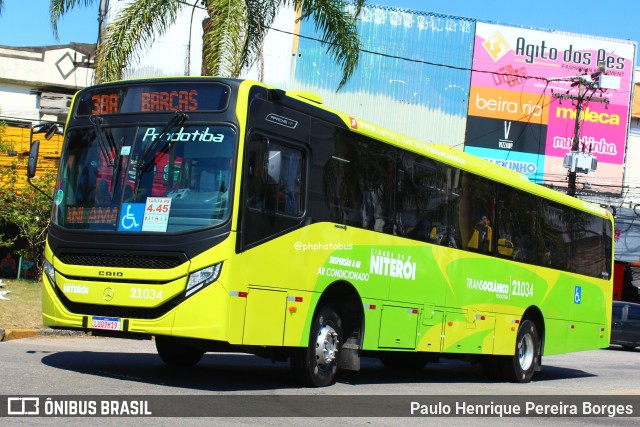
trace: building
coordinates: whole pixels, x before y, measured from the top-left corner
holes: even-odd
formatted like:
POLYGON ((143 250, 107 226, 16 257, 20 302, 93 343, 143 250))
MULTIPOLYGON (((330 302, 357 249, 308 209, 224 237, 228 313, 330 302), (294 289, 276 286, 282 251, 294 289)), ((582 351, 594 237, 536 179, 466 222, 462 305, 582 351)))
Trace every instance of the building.
MULTIPOLYGON (((34 126, 48 122, 56 122, 62 130, 73 95, 80 89, 93 82, 93 71, 90 66, 95 53, 95 44, 71 44, 62 46, 18 47, 0 46, 0 120, 6 123, 3 137, 3 141, 7 149, 0 153, 0 167, 9 165, 18 160, 20 165, 19 174, 26 179, 26 158, 29 152, 31 139, 31 130, 34 126)), ((46 141, 41 137, 39 170, 56 167, 61 148, 62 138, 56 134, 51 140, 46 141)))
POLYGON ((610 200, 611 210, 616 214, 616 236, 615 257, 616 261, 625 262, 640 262, 640 175, 637 170, 637 166, 640 162, 640 69, 636 69, 636 79, 628 142, 626 164, 627 165, 622 192, 622 197, 618 200, 610 200))
MULTIPOLYGON (((623 187, 623 196, 620 201, 612 201, 612 211, 615 212, 616 226, 615 234, 616 238, 615 247, 614 299, 640 302, 640 245, 640 176, 637 171, 637 167, 627 167, 623 187)), ((634 91, 627 151, 627 156, 625 160, 626 166, 640 164, 640 69, 636 69, 635 78, 635 87, 634 91)))

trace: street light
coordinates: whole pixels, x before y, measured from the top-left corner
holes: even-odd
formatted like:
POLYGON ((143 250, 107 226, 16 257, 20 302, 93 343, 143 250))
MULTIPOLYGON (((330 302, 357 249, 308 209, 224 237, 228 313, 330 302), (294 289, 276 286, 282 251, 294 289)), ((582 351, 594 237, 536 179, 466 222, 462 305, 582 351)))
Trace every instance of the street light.
POLYGON ((191 42, 192 28, 193 24, 193 20, 195 9, 198 4, 200 0, 196 0, 192 6, 189 29, 189 33, 186 53, 185 62, 185 76, 190 76, 190 62, 191 42))

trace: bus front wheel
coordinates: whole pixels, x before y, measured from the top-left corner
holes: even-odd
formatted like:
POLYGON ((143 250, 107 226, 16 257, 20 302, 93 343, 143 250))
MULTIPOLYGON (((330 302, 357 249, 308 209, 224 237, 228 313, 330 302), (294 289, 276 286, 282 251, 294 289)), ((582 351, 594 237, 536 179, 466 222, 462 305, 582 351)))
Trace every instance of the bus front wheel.
POLYGON ((510 356, 503 359, 500 367, 504 378, 512 382, 525 383, 531 380, 539 363, 541 350, 540 341, 536 326, 534 322, 530 320, 526 320, 520 325, 517 336, 515 352, 514 356, 510 356))
POLYGON ((202 358, 205 352, 202 350, 191 346, 172 337, 162 336, 156 336, 155 339, 156 347, 159 356, 163 362, 172 367, 190 367, 196 365, 202 358))
POLYGON ((343 341, 343 332, 342 321, 338 313, 328 304, 319 309, 313 319, 308 348, 296 349, 291 356, 291 366, 294 374, 298 381, 307 386, 316 387, 323 387, 333 383, 337 372, 338 353, 343 341))

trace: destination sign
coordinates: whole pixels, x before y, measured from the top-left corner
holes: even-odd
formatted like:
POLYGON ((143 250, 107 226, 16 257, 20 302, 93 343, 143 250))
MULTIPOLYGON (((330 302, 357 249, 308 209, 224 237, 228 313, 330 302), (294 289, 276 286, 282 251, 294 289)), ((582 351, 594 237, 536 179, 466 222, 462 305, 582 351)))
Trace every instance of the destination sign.
POLYGON ((105 115, 129 113, 167 112, 178 111, 224 111, 227 107, 230 94, 230 88, 223 84, 215 83, 178 82, 172 83, 163 82, 156 84, 112 85, 87 89, 79 94, 76 106, 76 116, 105 115))

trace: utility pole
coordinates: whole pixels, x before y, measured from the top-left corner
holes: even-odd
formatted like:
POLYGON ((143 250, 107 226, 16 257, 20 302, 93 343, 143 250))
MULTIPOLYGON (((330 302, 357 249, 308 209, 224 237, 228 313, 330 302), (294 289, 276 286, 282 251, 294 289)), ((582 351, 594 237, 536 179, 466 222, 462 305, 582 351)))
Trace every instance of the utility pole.
POLYGON ((99 5, 98 28, 98 38, 97 45, 101 44, 103 41, 106 28, 107 24, 106 19, 109 7, 109 0, 101 0, 99 5))
POLYGON ((552 93, 553 97, 560 99, 569 99, 576 102, 576 110, 574 132, 571 152, 565 156, 564 166, 569 168, 567 194, 575 197, 576 189, 576 177, 578 172, 585 173, 596 169, 597 159, 590 154, 591 150, 589 146, 589 154, 584 156, 584 151, 586 147, 582 146, 582 156, 580 150, 580 133, 584 102, 588 98, 589 102, 603 102, 608 105, 609 99, 604 97, 596 97, 592 94, 598 89, 602 89, 599 77, 605 71, 599 67, 599 71, 590 75, 584 75, 560 78, 549 79, 549 81, 572 81, 572 87, 578 86, 578 95, 562 94, 552 93))
POLYGON ((191 45, 193 21, 194 14, 196 6, 200 3, 200 0, 195 0, 192 6, 191 16, 190 20, 187 46, 185 58, 185 68, 184 75, 189 77, 190 73, 191 53, 191 45))

